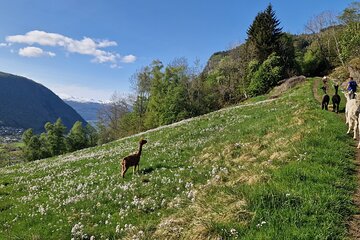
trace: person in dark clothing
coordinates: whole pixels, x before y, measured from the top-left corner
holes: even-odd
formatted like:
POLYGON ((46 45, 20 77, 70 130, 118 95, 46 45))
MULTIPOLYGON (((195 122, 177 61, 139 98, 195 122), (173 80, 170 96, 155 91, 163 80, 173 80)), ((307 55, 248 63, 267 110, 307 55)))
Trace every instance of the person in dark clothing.
POLYGON ((349 81, 348 84, 347 89, 349 92, 350 99, 354 99, 355 97, 355 96, 357 89, 357 84, 355 80, 354 81, 353 77, 349 77, 349 81))

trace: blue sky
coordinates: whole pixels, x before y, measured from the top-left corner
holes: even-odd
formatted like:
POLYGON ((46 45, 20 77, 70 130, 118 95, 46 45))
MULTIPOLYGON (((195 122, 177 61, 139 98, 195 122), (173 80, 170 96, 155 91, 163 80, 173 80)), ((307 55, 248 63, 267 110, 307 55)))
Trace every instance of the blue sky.
POLYGON ((131 91, 130 78, 138 69, 151 63, 156 58, 167 64, 177 57, 185 57, 191 65, 197 58, 203 66, 214 52, 225 50, 235 44, 244 42, 246 38, 246 31, 258 12, 263 10, 271 3, 284 31, 297 34, 304 32, 304 27, 308 20, 324 11, 330 11, 337 15, 353 1, 349 0, 300 0, 296 1, 282 0, 127 0, 63 0, 59 1, 45 0, 2 0, 0 10, 0 71, 25 76, 43 84, 58 94, 90 99, 108 100, 114 92, 127 93, 131 91))

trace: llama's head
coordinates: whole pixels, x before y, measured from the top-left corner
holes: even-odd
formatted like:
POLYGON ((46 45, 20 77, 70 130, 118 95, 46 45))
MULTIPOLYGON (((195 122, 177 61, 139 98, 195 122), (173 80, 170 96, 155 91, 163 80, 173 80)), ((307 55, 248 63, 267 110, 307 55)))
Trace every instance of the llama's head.
POLYGON ((147 140, 143 139, 140 139, 139 143, 141 144, 139 145, 143 145, 147 143, 147 140))
POLYGON ((326 88, 327 87, 323 86, 319 89, 322 89, 326 95, 326 88))

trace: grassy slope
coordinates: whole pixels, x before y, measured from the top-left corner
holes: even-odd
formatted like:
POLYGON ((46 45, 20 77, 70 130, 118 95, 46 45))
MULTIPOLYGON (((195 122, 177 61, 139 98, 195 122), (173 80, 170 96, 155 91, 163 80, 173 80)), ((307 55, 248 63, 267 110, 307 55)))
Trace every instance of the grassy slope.
POLYGON ((0 167, 8 166, 20 163, 22 163, 25 161, 21 150, 23 143, 16 142, 14 143, 0 143, 0 167))
POLYGON ((345 124, 334 113, 321 111, 311 92, 310 81, 274 101, 246 107, 230 108, 203 116, 176 126, 145 133, 144 137, 150 141, 144 147, 141 163, 142 174, 133 176, 130 170, 124 180, 120 178, 119 163, 122 157, 136 150, 138 136, 121 140, 105 145, 50 159, 0 169, 0 239, 63 239, 78 238, 82 235, 94 236, 98 239, 138 238, 143 239, 196 239, 221 237, 225 239, 337 239, 346 237, 346 220, 352 212, 351 197, 355 183, 353 173, 354 143, 346 134, 345 124))

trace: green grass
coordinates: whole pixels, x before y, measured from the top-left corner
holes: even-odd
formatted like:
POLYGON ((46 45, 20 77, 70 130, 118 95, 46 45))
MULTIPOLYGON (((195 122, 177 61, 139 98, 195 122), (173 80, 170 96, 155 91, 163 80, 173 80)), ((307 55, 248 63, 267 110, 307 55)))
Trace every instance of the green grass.
POLYGON ((0 168, 3 167, 25 162, 25 161, 21 148, 23 147, 23 143, 19 142, 16 142, 12 143, 0 143, 0 168))
MULTIPOLYGON (((319 105, 312 97, 311 80, 276 99, 251 106, 229 108, 193 119, 173 126, 152 131, 104 145, 53 158, 0 169, 0 239, 79 239, 93 236, 97 239, 216 239, 227 239, 346 239, 346 221, 353 212, 352 195, 355 188, 354 163, 354 142, 346 134, 346 126, 337 114, 320 110, 319 105), (149 141, 144 147, 140 164, 141 174, 132 175, 132 169, 128 171, 125 180, 120 177, 120 159, 137 149, 137 141, 143 136, 149 141)), ((266 99, 262 97, 252 103, 266 99)))

